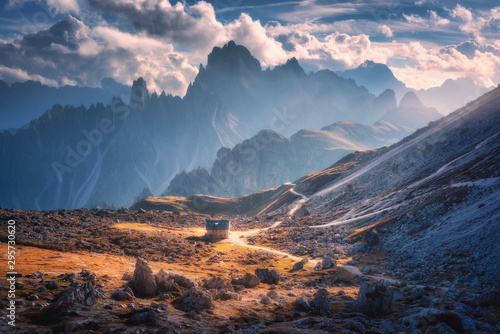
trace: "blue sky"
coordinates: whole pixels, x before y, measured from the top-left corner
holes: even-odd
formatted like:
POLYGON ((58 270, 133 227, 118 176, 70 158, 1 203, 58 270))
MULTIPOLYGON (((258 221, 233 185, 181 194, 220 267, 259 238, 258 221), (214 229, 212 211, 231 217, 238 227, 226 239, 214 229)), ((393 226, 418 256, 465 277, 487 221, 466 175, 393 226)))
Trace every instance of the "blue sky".
POLYGON ((343 70, 356 67, 368 60, 387 64, 398 78, 412 88, 426 88, 439 85, 446 79, 470 76, 475 82, 484 86, 496 85, 500 80, 500 1, 442 1, 430 0, 408 1, 377 0, 341 1, 311 0, 294 1, 230 0, 169 2, 164 0, 9 0, 2 5, 0 16, 0 78, 10 83, 32 79, 54 86, 72 84, 96 86, 106 75, 129 85, 137 76, 143 76, 151 89, 183 95, 187 86, 196 77, 198 64, 206 62, 206 56, 214 46, 221 46, 231 39, 247 47, 263 66, 276 66, 295 56, 307 71, 322 69, 343 70))

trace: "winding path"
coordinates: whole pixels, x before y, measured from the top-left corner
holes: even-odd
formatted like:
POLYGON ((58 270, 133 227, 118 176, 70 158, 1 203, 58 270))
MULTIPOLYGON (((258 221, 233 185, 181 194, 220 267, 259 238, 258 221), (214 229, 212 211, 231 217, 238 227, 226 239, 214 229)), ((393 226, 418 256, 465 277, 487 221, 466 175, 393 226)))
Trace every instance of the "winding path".
MULTIPOLYGON (((232 243, 243 247, 260 250, 288 257, 295 261, 301 261, 303 258, 293 255, 289 253, 266 247, 251 245, 248 244, 248 237, 253 236, 265 231, 278 227, 283 221, 278 221, 268 227, 246 231, 231 231, 229 238, 224 240, 224 242, 232 243)), ((362 275, 378 281, 383 280, 393 283, 399 282, 398 280, 380 275, 367 275, 363 273, 356 267, 348 265, 343 265, 340 267, 355 275, 362 275)), ((365 215, 358 217, 341 221, 335 221, 322 225, 314 226, 310 226, 310 228, 318 228, 331 226, 342 225, 360 219, 391 209, 391 207, 374 213, 365 215)), ((297 211, 299 207, 309 199, 306 196, 297 192, 293 188, 289 190, 294 194, 301 197, 301 199, 297 200, 292 208, 287 215, 292 216, 297 211)), ((309 259, 305 265, 314 268, 321 260, 309 259)))

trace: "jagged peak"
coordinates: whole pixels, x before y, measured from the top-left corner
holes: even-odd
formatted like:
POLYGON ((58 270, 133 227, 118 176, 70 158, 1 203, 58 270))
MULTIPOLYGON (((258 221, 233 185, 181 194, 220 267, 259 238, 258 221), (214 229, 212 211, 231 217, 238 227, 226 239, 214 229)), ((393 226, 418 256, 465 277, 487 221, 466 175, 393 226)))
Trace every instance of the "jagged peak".
POLYGON ((421 101, 418 97, 414 92, 410 91, 411 92, 406 93, 401 100, 399 106, 401 108, 427 108, 421 101))
POLYGON ((252 56, 249 50, 244 45, 237 45, 234 41, 230 41, 222 47, 214 47, 212 51, 208 56, 206 70, 209 71, 213 69, 225 69, 229 71, 241 71, 246 69, 252 71, 260 71, 261 67, 260 63, 256 58, 252 56))
POLYGON ((304 76, 306 75, 304 70, 303 69, 299 64, 298 60, 294 57, 289 59, 288 59, 286 63, 283 65, 277 66, 275 69, 279 71, 289 71, 294 73, 299 76, 304 76))

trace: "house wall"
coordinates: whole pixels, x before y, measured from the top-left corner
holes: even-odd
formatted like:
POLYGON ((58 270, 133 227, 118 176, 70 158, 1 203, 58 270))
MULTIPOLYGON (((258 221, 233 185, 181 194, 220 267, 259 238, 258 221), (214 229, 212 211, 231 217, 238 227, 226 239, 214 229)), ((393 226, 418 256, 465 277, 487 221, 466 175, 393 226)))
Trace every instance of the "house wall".
POLYGON ((210 238, 228 238, 229 236, 229 230, 207 230, 206 232, 206 236, 210 238))

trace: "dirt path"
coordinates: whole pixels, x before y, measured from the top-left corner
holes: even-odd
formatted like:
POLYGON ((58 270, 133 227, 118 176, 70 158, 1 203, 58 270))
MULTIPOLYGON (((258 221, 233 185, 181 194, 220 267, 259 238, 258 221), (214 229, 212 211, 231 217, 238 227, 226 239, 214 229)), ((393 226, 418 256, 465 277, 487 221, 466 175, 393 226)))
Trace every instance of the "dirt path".
MULTIPOLYGON (((256 235, 267 230, 275 228, 279 226, 283 221, 277 221, 272 225, 268 227, 253 230, 245 231, 231 231, 229 238, 221 241, 231 243, 248 248, 254 249, 261 250, 279 255, 288 257, 295 261, 301 261, 303 258, 281 251, 274 249, 266 247, 251 245, 248 244, 248 237, 256 235)), ((313 267, 320 261, 317 260, 309 260, 306 265, 313 267)))

